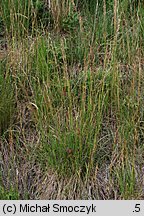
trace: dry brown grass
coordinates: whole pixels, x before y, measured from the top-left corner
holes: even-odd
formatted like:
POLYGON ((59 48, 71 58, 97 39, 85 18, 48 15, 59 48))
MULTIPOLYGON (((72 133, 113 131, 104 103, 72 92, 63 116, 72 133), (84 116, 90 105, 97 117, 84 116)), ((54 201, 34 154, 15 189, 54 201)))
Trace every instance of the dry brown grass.
POLYGON ((7 56, 8 55, 7 51, 4 50, 0 50, 0 61, 4 60, 7 56))

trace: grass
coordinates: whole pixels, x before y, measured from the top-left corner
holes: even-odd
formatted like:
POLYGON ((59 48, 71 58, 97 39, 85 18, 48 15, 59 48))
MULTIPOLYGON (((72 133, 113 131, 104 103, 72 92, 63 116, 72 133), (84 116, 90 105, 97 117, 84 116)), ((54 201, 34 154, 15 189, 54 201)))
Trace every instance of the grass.
POLYGON ((144 32, 144 11, 141 2, 127 1, 94 1, 66 0, 61 3, 53 0, 49 6, 45 0, 31 1, 24 1, 2 0, 0 7, 0 29, 2 30, 0 64, 1 69, 0 80, 0 164, 1 168, 0 177, 0 199, 143 199, 143 171, 144 117, 143 113, 144 101, 143 77, 144 63, 144 42, 143 38, 144 32))

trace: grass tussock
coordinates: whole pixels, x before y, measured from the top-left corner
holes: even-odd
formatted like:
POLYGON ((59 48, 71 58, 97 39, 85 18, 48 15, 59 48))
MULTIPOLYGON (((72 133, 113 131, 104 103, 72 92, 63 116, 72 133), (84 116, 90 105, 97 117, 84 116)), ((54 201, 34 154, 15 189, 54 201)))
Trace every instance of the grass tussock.
POLYGON ((143 73, 144 67, 144 13, 142 1, 109 1, 68 0, 62 1, 28 0, 24 1, 2 0, 0 4, 0 136, 0 199, 143 199, 144 195, 143 185, 144 119, 144 89, 143 85, 144 77, 143 73))

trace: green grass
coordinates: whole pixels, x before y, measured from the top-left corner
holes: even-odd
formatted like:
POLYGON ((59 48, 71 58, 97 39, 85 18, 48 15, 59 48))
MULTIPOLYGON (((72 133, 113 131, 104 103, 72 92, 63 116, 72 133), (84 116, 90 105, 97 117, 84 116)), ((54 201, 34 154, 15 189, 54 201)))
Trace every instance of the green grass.
POLYGON ((14 91, 13 89, 11 77, 6 77, 6 72, 4 68, 5 66, 5 64, 0 63, 1 74, 0 75, 0 135, 4 135, 3 134, 13 122, 13 118, 14 114, 15 104, 14 91))
POLYGON ((45 1, 12 1, 2 0, 0 7, 1 28, 5 29, 4 36, 7 44, 6 57, 0 59, 1 68, 0 81, 0 123, 2 147, 1 152, 1 160, 5 171, 1 172, 1 199, 42 199, 143 199, 142 173, 143 169, 144 119, 143 111, 144 103, 143 75, 144 65, 144 39, 144 11, 141 3, 137 4, 131 0, 125 1, 81 1, 66 0, 61 3, 52 0, 50 10, 45 1), (12 175, 11 166, 16 174, 12 175), (89 195, 89 187, 93 189, 89 195), (22 186, 26 190, 23 194, 22 186), (15 184, 10 184, 12 179, 15 184), (26 175, 22 172, 24 168, 26 175))
POLYGON ((0 188, 0 199, 3 200, 17 200, 18 198, 18 192, 14 191, 12 190, 14 189, 11 189, 7 191, 4 190, 4 188, 0 188))

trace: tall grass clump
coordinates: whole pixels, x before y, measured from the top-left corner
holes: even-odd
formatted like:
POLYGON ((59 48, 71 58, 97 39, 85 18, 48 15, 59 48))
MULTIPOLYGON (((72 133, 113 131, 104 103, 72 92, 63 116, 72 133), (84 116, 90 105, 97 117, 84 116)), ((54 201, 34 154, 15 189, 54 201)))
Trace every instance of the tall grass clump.
POLYGON ((105 160, 105 155, 102 160, 99 157, 97 152, 99 152, 101 148, 98 143, 100 138, 100 134, 102 129, 103 118, 104 118, 103 114, 108 111, 110 95, 112 100, 114 103, 114 94, 116 85, 115 83, 111 92, 111 83, 114 78, 113 76, 112 70, 108 71, 100 70, 95 72, 88 68, 81 71, 76 75, 72 69, 68 70, 66 51, 67 46, 63 41, 58 45, 51 41, 51 37, 47 42, 41 37, 36 47, 36 51, 37 55, 35 56, 33 61, 36 68, 34 70, 37 74, 32 82, 35 89, 35 104, 37 105, 38 109, 37 117, 39 122, 38 124, 42 134, 42 149, 40 157, 43 159, 44 163, 48 162, 48 164, 60 172, 69 173, 77 173, 80 175, 84 175, 90 172, 98 164, 105 160), (51 47, 51 51, 49 51, 49 47, 51 47))
POLYGON ((7 36, 16 37, 17 39, 27 35, 28 36, 31 34, 36 34, 38 28, 42 29, 49 26, 49 28, 52 24, 52 20, 51 13, 50 13, 48 5, 44 2, 46 1, 36 0, 28 0, 24 1, 20 0, 2 0, 1 3, 0 8, 3 20, 7 32, 7 36))
MULTIPOLYGON (((6 174, 12 167, 16 174, 16 187, 21 182, 30 199, 39 197, 65 199, 71 198, 106 199, 131 199, 143 197, 142 182, 143 163, 144 123, 143 109, 144 103, 143 73, 144 67, 143 39, 144 33, 144 10, 140 1, 120 1, 116 0, 110 1, 68 0, 60 1, 30 0, 24 1, 2 0, 0 10, 1 28, 4 29, 5 54, 1 61, 0 88, 0 132, 2 139, 2 152, 11 156, 13 163, 8 163, 8 156, 2 157, 2 160, 7 162, 9 168, 3 165, 6 174), (8 143, 12 143, 12 151, 9 150, 8 143), (5 135, 9 128, 9 138, 5 135), (26 175, 22 172, 24 168, 26 175)), ((1 189, 3 198, 6 182, 3 176, 1 189)), ((9 184, 13 196, 17 197, 14 185, 9 184)), ((20 197, 26 198, 21 188, 17 187, 20 197)), ((7 182, 15 177, 10 171, 7 182)), ((9 193, 5 196, 10 198, 9 193)))

